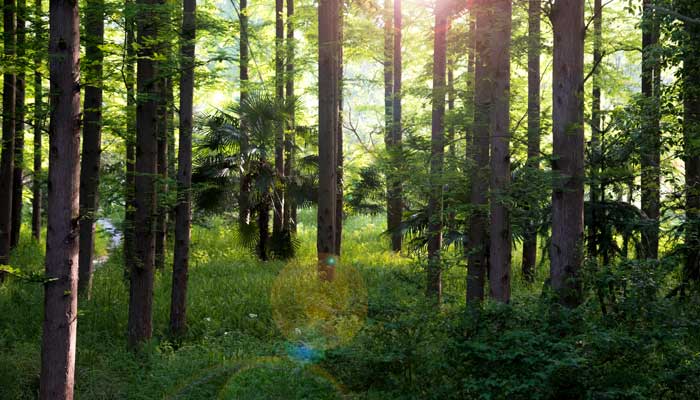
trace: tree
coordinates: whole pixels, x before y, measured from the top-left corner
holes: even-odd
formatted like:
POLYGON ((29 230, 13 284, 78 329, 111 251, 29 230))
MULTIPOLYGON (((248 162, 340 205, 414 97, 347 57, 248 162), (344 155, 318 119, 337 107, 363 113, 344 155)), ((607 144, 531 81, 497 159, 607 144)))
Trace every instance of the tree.
MULTIPOLYGON (((285 125, 280 122, 276 128, 275 143, 275 168, 278 179, 282 181, 282 190, 275 190, 273 197, 274 214, 273 217, 273 236, 278 237, 282 234, 285 217, 284 212, 284 184, 285 162, 284 158, 285 150, 285 125)), ((284 46, 284 0, 275 0, 275 34, 275 85, 276 101, 281 103, 284 102, 285 79, 284 46)))
POLYGON ((43 121, 44 117, 43 112, 43 93, 41 69, 43 62, 42 54, 43 40, 42 4, 41 0, 35 0, 34 20, 33 21, 35 38, 34 39, 34 54, 33 58, 34 70, 34 113, 33 118, 34 122, 33 133, 33 167, 32 202, 32 235, 37 242, 41 236, 42 214, 42 194, 41 190, 42 162, 42 137, 43 121))
MULTIPOLYGON (((541 107, 540 94, 540 78, 541 68, 540 64, 541 48, 541 0, 529 0, 528 19, 529 28, 528 35, 528 141, 527 164, 529 168, 539 169, 541 129, 540 111, 541 107)), ((529 220, 523 243, 522 270, 523 276, 527 282, 533 282, 537 258, 537 230, 536 221, 529 220)))
POLYGON ((157 8, 160 4, 158 0, 138 0, 136 14, 137 34, 137 88, 135 182, 135 194, 134 198, 135 218, 135 256, 130 268, 130 286, 128 332, 128 343, 131 348, 135 348, 140 344, 150 339, 152 334, 152 313, 155 253, 154 218, 156 214, 156 190, 157 158, 157 131, 158 97, 160 93, 157 65, 155 60, 157 36, 157 8))
POLYGON ((44 314, 39 398, 43 400, 68 400, 73 399, 77 323, 79 228, 80 99, 79 70, 80 47, 78 3, 73 1, 55 0, 50 3, 49 65, 51 88, 51 102, 48 210, 44 296, 44 314))
POLYGON ((443 181, 444 158, 444 136, 445 130, 444 121, 445 111, 447 47, 447 33, 449 22, 448 7, 438 1, 435 12, 433 70, 431 151, 430 174, 430 193, 428 207, 428 258, 427 281, 427 295, 434 298, 438 305, 441 300, 442 292, 442 271, 441 260, 443 213, 443 181))
POLYGON ((642 27, 642 45, 643 49, 642 64, 642 93, 645 106, 642 147, 641 152, 641 209, 651 222, 650 226, 642 231, 641 254, 643 258, 658 259, 659 235, 660 200, 660 162, 661 142, 659 106, 660 86, 660 61, 657 47, 659 39, 659 23, 654 8, 655 0, 644 0, 642 27))
MULTIPOLYGON (((248 92, 248 87, 249 73, 248 69, 249 65, 249 44, 248 21, 248 11, 247 0, 240 0, 239 23, 240 21, 239 58, 239 77, 241 89, 240 100, 241 104, 245 103, 248 92)), ((241 175, 240 184, 239 207, 239 224, 242 228, 246 226, 250 223, 251 212, 250 207, 250 181, 241 175)), ((246 138, 248 134, 246 127, 246 121, 242 119, 241 124, 242 137, 241 148, 241 153, 245 155, 248 151, 246 138)))
POLYGON ((490 214, 490 259, 489 279, 491 295, 495 300, 506 303, 510 301, 511 261, 511 245, 512 241, 509 212, 505 199, 508 195, 511 174, 510 165, 510 56, 511 21, 512 5, 510 0, 493 0, 491 4, 492 10, 487 25, 489 32, 489 48, 482 57, 482 62, 488 74, 485 78, 492 82, 489 104, 489 127, 491 137, 490 214))
MULTIPOLYGON (((12 202, 14 167, 15 105, 15 76, 9 68, 3 73, 3 109, 2 136, 2 152, 0 156, 0 265, 5 265, 9 263, 12 224, 12 202)), ((15 52, 15 5, 13 0, 4 0, 3 18, 4 26, 3 34, 4 46, 4 54, 7 59, 14 60, 15 52)), ((0 271, 0 283, 4 278, 5 274, 0 271)))
POLYGON ((338 133, 340 110, 340 59, 341 53, 339 40, 341 27, 339 23, 340 19, 341 6, 339 0, 321 0, 318 9, 319 43, 319 180, 317 230, 317 248, 320 274, 322 279, 332 280, 334 275, 334 268, 337 254, 336 243, 338 231, 337 226, 337 197, 338 133))
POLYGON ((551 14, 554 33, 553 62, 553 151, 552 171, 555 175, 552 204, 552 234, 550 252, 551 263, 550 267, 551 285, 558 296, 561 303, 569 307, 577 306, 581 300, 581 283, 579 277, 582 261, 584 174, 583 154, 584 150, 583 108, 584 28, 584 0, 561 0, 553 4, 551 14))
MULTIPOLYGON (((284 231, 292 233, 296 233, 297 207, 293 194, 289 188, 294 178, 295 137, 296 123, 294 108, 292 108, 292 112, 289 119, 285 141, 285 169, 284 174, 286 181, 286 185, 284 205, 284 231)), ((295 68, 294 59, 295 45, 294 4, 294 0, 287 0, 287 40, 286 55, 287 59, 286 70, 286 98, 288 102, 295 101, 295 68)))
POLYGON ((194 73, 196 26, 196 0, 186 0, 183 4, 183 8, 181 56, 180 97, 180 126, 179 135, 177 188, 178 196, 175 212, 175 237, 170 324, 171 332, 177 335, 183 334, 186 329, 187 292, 189 261, 191 215, 192 146, 194 73))
POLYGON ((124 137, 126 150, 125 159, 126 166, 124 191, 125 207, 123 228, 124 232, 124 256, 127 269, 134 263, 135 251, 135 168, 135 160, 136 146, 135 142, 136 122, 135 64, 136 60, 135 37, 135 9, 133 0, 125 0, 124 6, 125 40, 124 79, 126 94, 126 133, 124 137))
POLYGON ((169 206, 168 202, 169 180, 169 159, 173 157, 169 152, 169 123, 173 122, 169 116, 168 91, 172 89, 172 57, 169 49, 172 44, 170 27, 171 21, 170 5, 166 4, 159 13, 158 17, 161 22, 156 34, 160 43, 160 52, 165 53, 165 57, 159 60, 157 67, 158 72, 157 129, 157 166, 158 178, 156 183, 157 187, 157 211, 155 221, 155 268, 163 271, 165 264, 165 251, 167 240, 169 206))
POLYGON ((25 0, 18 0, 16 16, 17 23, 16 32, 16 49, 17 59, 16 66, 18 69, 16 76, 15 123, 15 154, 13 178, 12 213, 11 248, 15 248, 19 244, 22 219, 22 195, 24 184, 24 130, 25 120, 26 72, 25 56, 26 52, 26 28, 25 24, 26 16, 26 4, 25 0))
POLYGON ((601 187, 601 179, 600 175, 601 171, 602 151, 601 135, 602 131, 601 118, 601 92, 600 65, 603 59, 602 46, 602 33, 603 11, 602 0, 594 0, 594 14, 593 18, 594 28, 593 71, 591 115, 591 159, 590 200, 591 208, 588 237, 588 253, 590 258, 595 259, 598 255, 598 234, 600 229, 599 225, 599 207, 604 200, 605 194, 601 187))
POLYGON ((94 259, 95 222, 98 209, 100 170, 102 124, 103 70, 102 66, 104 58, 101 48, 104 41, 104 0, 89 0, 85 12, 85 57, 83 64, 85 75, 84 111, 83 120, 83 135, 80 182, 80 226, 79 287, 80 295, 89 299, 91 294, 94 259))

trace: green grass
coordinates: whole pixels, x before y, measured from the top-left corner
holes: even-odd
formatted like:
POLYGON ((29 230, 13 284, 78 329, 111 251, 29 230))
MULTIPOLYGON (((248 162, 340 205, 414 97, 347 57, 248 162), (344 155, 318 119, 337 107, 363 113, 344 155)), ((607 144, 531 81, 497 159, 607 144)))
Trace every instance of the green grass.
MULTIPOLYGON (((383 236, 384 216, 352 216, 345 222, 341 266, 354 268, 362 275, 368 294, 368 311, 362 330, 342 346, 306 354, 301 344, 287 340, 277 327, 270 304, 271 288, 285 265, 283 261, 261 262, 238 243, 234 222, 215 217, 193 228, 188 310, 189 331, 185 337, 173 341, 167 334, 171 277, 169 269, 157 274, 154 291, 154 338, 138 355, 126 351, 128 287, 124 279, 122 253, 117 248, 95 275, 92 301, 80 304, 76 382, 76 399, 453 399, 486 398, 502 399, 611 398, 694 398, 698 388, 695 382, 700 369, 700 340, 696 336, 700 311, 697 300, 682 304, 662 299, 624 298, 614 318, 601 316, 594 297, 574 314, 554 308, 539 296, 546 271, 540 271, 537 285, 525 286, 519 281, 519 248, 514 253, 514 306, 487 304, 479 311, 464 313, 465 268, 457 251, 446 254, 453 265, 445 273, 445 305, 438 313, 424 299, 423 261, 388 252, 388 239, 383 236)), ((41 286, 12 280, 0 289, 0 399, 35 399, 38 383, 43 294, 41 286)), ((300 211, 299 236, 301 246, 293 263, 315 267, 315 213, 307 209, 300 211)), ((42 271, 44 246, 25 237, 13 256, 16 266, 29 271, 42 271)), ((103 236, 98 247, 105 252, 108 240, 103 236)))

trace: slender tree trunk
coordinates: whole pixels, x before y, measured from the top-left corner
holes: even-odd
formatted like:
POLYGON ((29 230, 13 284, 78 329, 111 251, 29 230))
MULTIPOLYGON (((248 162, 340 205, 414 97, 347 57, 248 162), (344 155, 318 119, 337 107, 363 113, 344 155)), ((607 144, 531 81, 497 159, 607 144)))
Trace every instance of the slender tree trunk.
MULTIPOLYGON (((293 106, 287 127, 285 143, 285 176, 287 184, 287 189, 284 194, 285 195, 284 206, 284 230, 291 233, 296 233, 297 207, 294 195, 288 188, 294 176, 295 138, 296 121, 295 120, 295 111, 293 106)), ((287 101, 295 101, 295 77, 294 54, 295 48, 294 29, 294 0, 287 0, 287 32, 286 55, 287 59, 286 70, 286 95, 287 101)))
POLYGON ((336 171, 337 169, 336 219, 335 253, 339 256, 341 255, 342 239, 342 230, 344 213, 343 210, 343 195, 344 177, 343 164, 344 160, 343 145, 343 85, 344 87, 343 78, 344 63, 343 56, 343 44, 344 4, 341 0, 339 4, 338 22, 337 23, 338 29, 336 33, 336 40, 338 44, 338 105, 337 134, 336 171))
MULTIPOLYGON (((3 76, 3 99, 2 150, 0 157, 0 265, 9 264, 9 255, 11 246, 12 214, 12 201, 15 152, 14 148, 15 124, 15 76, 9 72, 5 72, 3 76)), ((4 0, 3 21, 4 54, 6 59, 13 60, 15 56, 15 5, 14 0, 4 0)), ((5 274, 0 271, 0 283, 4 278, 5 274)))
MULTIPOLYGON (((392 117, 393 121, 392 126, 392 134, 390 159, 391 163, 390 167, 393 173, 397 173, 402 163, 402 104, 401 100, 402 80, 402 0, 394 0, 394 10, 393 23, 394 27, 393 44, 393 78, 392 117)), ((401 251, 402 245, 402 235, 398 228, 401 223, 403 215, 402 185, 400 179, 396 176, 392 176, 390 182, 390 189, 388 192, 388 229, 392 232, 391 239, 393 251, 397 252, 401 251)))
MULTIPOLYGON (((176 76, 173 72, 167 82, 166 92, 167 112, 166 118, 167 128, 167 152, 168 156, 167 171, 168 181, 169 187, 171 182, 175 183, 174 191, 177 192, 177 167, 176 163, 179 155, 176 151, 175 140, 175 113, 176 111, 174 93, 175 92, 176 76)), ((174 234, 175 210, 176 204, 171 204, 169 201, 166 205, 166 240, 169 235, 174 234)), ((175 69, 182 68, 176 61, 177 54, 173 51, 172 58, 170 61, 175 69)))
POLYGON ((550 254, 551 260, 550 270, 552 287, 559 297, 561 303, 572 308, 581 302, 581 284, 579 274, 582 262, 584 171, 583 93, 584 47, 584 0, 558 0, 552 7, 551 17, 554 31, 553 92, 553 156, 552 169, 555 176, 552 205, 552 234, 550 254))
POLYGON ((439 2, 435 12, 434 43, 432 104, 432 116, 431 154, 430 171, 430 193, 428 207, 428 258, 427 281, 427 295, 435 300, 439 305, 442 295, 442 272, 441 259, 443 214, 443 196, 444 140, 445 128, 444 124, 446 85, 446 53, 448 22, 447 7, 439 2))
MULTIPOLYGON (((394 147, 394 127, 393 108, 395 91, 394 90, 393 61, 394 53, 393 48, 395 31, 393 25, 393 13, 391 0, 384 0, 384 60, 383 64, 384 80, 384 106, 385 128, 384 136, 385 142, 385 146, 389 159, 393 161, 395 148, 394 147)), ((396 177, 396 165, 390 161, 387 174, 387 227, 388 231, 392 232, 392 250, 393 244, 394 231, 398 226, 392 202, 394 196, 392 192, 395 185, 396 177)))
POLYGON ((79 229, 80 89, 79 81, 80 73, 80 49, 78 3, 74 1, 55 0, 50 3, 49 65, 51 88, 51 103, 48 210, 45 275, 48 279, 44 286, 44 314, 39 398, 43 400, 68 400, 73 399, 77 324, 79 229))
POLYGON ((643 35, 642 40, 643 51, 642 72, 642 92, 646 106, 643 147, 641 153, 641 206, 642 210, 650 221, 649 225, 642 233, 642 243, 640 257, 648 259, 658 259, 659 242, 660 192, 660 141, 661 137, 660 128, 659 102, 660 64, 657 47, 659 38, 659 26, 653 7, 656 0, 644 0, 644 6, 642 26, 643 35))
MULTIPOLYGON (((284 42, 284 0, 275 0, 276 7, 275 30, 275 86, 276 100, 279 104, 283 104, 284 100, 285 78, 285 70, 284 55, 285 51, 284 42)), ((275 125, 275 170, 278 178, 284 183, 285 171, 284 155, 285 153, 285 124, 281 121, 275 125)), ((286 191, 284 188, 280 191, 274 188, 273 193, 273 233, 276 238, 282 232, 285 218, 284 211, 284 194, 286 191)))
POLYGON ((126 155, 126 174, 124 195, 125 199, 124 234, 124 253, 126 272, 135 262, 135 165, 136 115, 135 70, 136 53, 134 45, 135 39, 135 20, 133 14, 135 10, 133 0, 125 0, 125 22, 126 38, 125 42, 126 52, 125 66, 126 112, 126 132, 125 139, 126 155))
MULTIPOLYGON (((240 12, 239 17, 240 21, 239 64, 239 77, 241 89, 240 98, 240 103, 244 103, 247 99, 249 74, 248 68, 249 60, 248 11, 247 4, 247 0, 240 0, 240 12)), ((246 172, 242 172, 240 179, 239 208, 239 225, 244 226, 249 225, 251 216, 250 195, 250 182, 245 176, 246 172)), ((241 123, 242 139, 241 143, 242 163, 246 164, 249 162, 247 154, 248 150, 248 134, 246 126, 246 121, 242 119, 241 123)), ((241 171, 246 171, 249 167, 245 164, 241 171)))
POLYGON ((480 303, 484 298, 486 273, 488 269, 489 241, 487 226, 488 217, 489 153, 489 105, 492 88, 492 81, 487 79, 490 72, 487 68, 484 61, 488 51, 489 42, 488 31, 491 27, 490 14, 485 3, 479 3, 473 10, 475 20, 472 31, 475 58, 474 63, 474 110, 473 135, 470 154, 472 166, 470 202, 474 208, 470 216, 468 245, 466 250, 468 256, 467 303, 480 303))
POLYGON ((41 54, 39 50, 42 46, 43 40, 43 23, 41 17, 43 14, 42 4, 41 0, 35 0, 35 13, 33 22, 35 35, 35 52, 33 61, 34 65, 34 99, 33 158, 32 215, 32 235, 35 240, 39 241, 41 236, 42 224, 42 134, 44 116, 43 113, 43 94, 41 68, 43 61, 41 54))
POLYGON ((102 72, 103 56, 101 48, 104 40, 104 0, 88 0, 85 15, 85 59, 83 64, 86 78, 84 103, 83 136, 80 183, 80 228, 79 289, 80 295, 89 299, 91 295, 94 258, 95 223, 99 202, 99 189, 102 121, 102 89, 103 83, 102 72))
POLYGON ((603 11, 602 0, 594 0, 594 48, 593 52, 594 66, 592 88, 591 127, 591 145, 592 149, 590 191, 591 220, 588 226, 588 254, 591 259, 597 259, 598 255, 598 238, 601 227, 599 225, 599 207, 604 194, 599 191, 602 153, 601 144, 601 134, 602 130, 601 121, 601 97, 600 64, 603 58, 602 49, 602 33, 603 11))
POLYGON ((157 0, 137 0, 137 41, 138 47, 136 143, 135 178, 135 239, 135 258, 130 270, 130 294, 128 328, 128 343, 131 348, 136 348, 140 344, 150 339, 152 334, 152 310, 155 252, 154 217, 156 213, 156 205, 157 143, 157 128, 158 97, 160 93, 157 66, 157 62, 153 60, 156 45, 157 21, 155 8, 160 4, 157 0))
POLYGON ((338 44, 340 4, 339 0, 321 0, 318 7, 319 41, 319 177, 317 247, 319 266, 320 279, 332 279, 335 262, 336 251, 337 217, 336 213, 337 201, 337 164, 338 134, 340 83, 340 42, 338 44))
POLYGON ((25 75, 26 66, 25 61, 26 33, 25 29, 26 13, 26 4, 25 0, 17 0, 17 28, 16 32, 17 44, 17 60, 16 64, 19 69, 16 78, 16 98, 15 105, 16 109, 15 126, 15 153, 13 183, 12 216, 11 247, 14 248, 19 244, 22 219, 22 198, 24 183, 24 136, 25 114, 25 100, 26 90, 25 75))
MULTIPOLYGON (((528 19, 529 23, 528 44, 528 155, 527 166, 538 171, 540 167, 541 122, 540 80, 541 69, 540 65, 541 47, 541 0, 529 0, 529 6, 528 19)), ((522 271, 525 282, 534 282, 537 257, 537 221, 530 219, 527 223, 527 228, 523 242, 522 271)))
POLYGON ((510 48, 512 7, 511 0, 492 0, 491 5, 494 11, 492 22, 489 26, 490 30, 490 47, 483 61, 489 70, 489 79, 493 79, 489 113, 489 123, 491 134, 491 172, 490 181, 491 191, 490 214, 490 267, 489 278, 491 297, 500 302, 506 303, 510 302, 511 262, 511 247, 512 240, 508 207, 500 197, 508 195, 511 174, 510 167, 510 128, 509 124, 510 88, 510 48))
MULTIPOLYGON (((167 239, 168 192, 169 188, 168 181, 168 160, 170 155, 168 153, 168 119, 167 88, 170 77, 166 76, 166 72, 169 68, 167 61, 161 62, 158 67, 160 76, 159 83, 157 125, 157 165, 158 179, 156 184, 158 189, 156 194, 157 200, 157 209, 155 233, 155 268, 162 271, 165 265, 165 250, 167 239)), ((163 40, 164 46, 168 45, 169 41, 163 40)))
POLYGON ((171 304, 170 325, 171 332, 176 335, 182 335, 186 329, 187 293, 190 243, 191 213, 192 138, 193 126, 194 61, 195 57, 196 15, 196 0, 185 0, 183 5, 182 38, 180 62, 182 69, 180 79, 180 119, 178 158, 177 190, 178 196, 175 211, 175 238, 171 304))

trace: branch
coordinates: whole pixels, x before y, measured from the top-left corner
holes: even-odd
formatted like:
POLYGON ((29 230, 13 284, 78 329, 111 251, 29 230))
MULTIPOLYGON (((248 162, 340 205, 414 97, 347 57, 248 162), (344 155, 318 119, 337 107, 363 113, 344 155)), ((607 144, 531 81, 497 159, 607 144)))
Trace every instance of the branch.
POLYGON ((650 5, 654 10, 675 18, 683 22, 693 24, 700 24, 700 19, 689 17, 677 12, 677 11, 661 6, 650 5))

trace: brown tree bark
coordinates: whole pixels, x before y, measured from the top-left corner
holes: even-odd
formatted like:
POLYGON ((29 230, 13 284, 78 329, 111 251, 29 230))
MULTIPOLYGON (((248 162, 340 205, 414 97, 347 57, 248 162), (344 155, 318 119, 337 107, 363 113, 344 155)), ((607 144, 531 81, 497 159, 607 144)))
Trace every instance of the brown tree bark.
MULTIPOLYGON (((240 98, 240 103, 245 103, 248 92, 248 87, 249 73, 248 69, 249 63, 249 51, 248 14, 247 0, 240 0, 240 10, 239 15, 240 31, 239 48, 239 77, 241 89, 240 98)), ((250 183, 243 172, 240 178, 239 209, 239 225, 244 226, 249 225, 251 216, 250 195, 250 183)), ((242 119, 241 124, 242 139, 241 142, 242 163, 247 163, 248 141, 248 133, 246 127, 246 121, 242 119)), ((244 165, 242 170, 246 170, 248 166, 244 165)))
POLYGON ((602 129, 601 122, 601 98, 600 65, 603 57, 602 50, 602 33, 603 11, 602 0, 594 0, 594 45, 593 56, 595 69, 592 76, 591 136, 591 152, 592 156, 590 168, 591 172, 590 187, 591 213, 591 219, 588 225, 589 229, 587 242, 588 254, 591 259, 597 259, 598 255, 598 239, 600 230, 598 205, 604 200, 604 194, 601 189, 600 174, 602 170, 601 162, 602 160, 602 150, 601 135, 602 129))
POLYGON ((134 0, 126 0, 124 5, 125 9, 125 48, 125 66, 126 114, 125 154, 126 162, 124 197, 125 197, 125 213, 123 226, 124 234, 124 245, 125 273, 135 261, 135 204, 134 200, 135 190, 135 165, 136 115, 135 70, 136 53, 134 45, 135 39, 135 20, 133 16, 134 8, 134 0))
POLYGON ((659 102, 660 88, 660 61, 657 48, 659 37, 659 25, 654 8, 655 0, 644 0, 643 4, 642 37, 643 57, 642 66, 642 93, 645 103, 644 137, 641 152, 641 209, 650 221, 650 225, 643 230, 640 257, 648 259, 657 259, 659 247, 660 188, 660 170, 661 142, 659 102))
POLYGON ((492 81, 488 79, 489 72, 484 63, 484 58, 488 50, 489 43, 488 31, 491 25, 487 4, 480 2, 473 7, 474 21, 472 26, 473 48, 475 57, 474 64, 474 119, 472 131, 471 150, 469 156, 472 166, 470 202, 474 208, 470 216, 468 244, 466 248, 468 259, 467 286, 467 302, 472 304, 481 302, 484 298, 486 273, 488 269, 489 241, 487 227, 488 207, 489 127, 489 105, 492 81))
POLYGON ((488 79, 493 81, 489 106, 489 124, 491 135, 491 167, 490 184, 491 188, 490 215, 490 263, 489 278, 491 297, 500 302, 506 303, 510 302, 511 263, 512 239, 508 206, 501 200, 501 196, 507 196, 511 178, 510 163, 510 107, 510 48, 512 7, 511 0, 493 0, 491 4, 492 10, 492 18, 489 27, 489 48, 482 59, 489 73, 488 79))
MULTIPOLYGON (((167 239, 168 194, 169 187, 168 180, 169 156, 168 149, 168 133, 169 129, 168 124, 168 119, 167 88, 171 79, 166 72, 169 68, 166 61, 161 61, 157 67, 160 76, 159 80, 157 118, 157 170, 158 176, 156 185, 157 187, 156 197, 157 205, 155 232, 155 269, 162 271, 165 266, 165 251, 167 239)), ((169 41, 163 40, 163 46, 169 46, 169 41)))
POLYGON ((50 3, 49 65, 51 88, 51 100, 48 211, 45 275, 49 280, 44 283, 44 313, 39 398, 43 400, 69 400, 73 398, 77 325, 79 226, 80 90, 79 80, 80 74, 80 49, 78 3, 74 1, 55 0, 50 3))
MULTIPOLYGON (((12 200, 15 152, 14 148, 15 124, 15 84, 16 76, 7 70, 3 75, 3 98, 2 149, 0 156, 0 265, 9 264, 12 223, 12 200)), ((15 5, 14 0, 4 0, 3 19, 3 26, 4 54, 6 59, 14 59, 16 38, 15 27, 15 5)), ((0 283, 4 279, 5 273, 0 272, 0 283)))
POLYGON ((152 335, 152 314, 155 250, 154 217, 156 213, 156 181, 157 167, 158 97, 160 93, 157 64, 153 59, 156 49, 157 24, 156 9, 161 3, 157 0, 138 0, 136 14, 138 54, 137 85, 135 184, 135 230, 135 258, 130 268, 130 290, 128 332, 128 343, 130 348, 135 349, 142 343, 150 339, 152 335))
MULTIPOLYGON (((402 0, 394 0, 393 21, 394 28, 393 41, 393 80, 392 115, 391 152, 390 156, 392 170, 397 171, 402 162, 402 59, 402 0)), ((396 252, 401 251, 402 245, 402 234, 398 230, 403 217, 403 201, 402 196, 403 192, 402 187, 401 180, 394 176, 390 183, 390 189, 388 192, 388 229, 393 232, 391 236, 392 250, 396 252)))
POLYGON ((42 169, 42 133, 44 116, 43 105, 43 93, 41 67, 43 59, 39 50, 42 46, 43 40, 43 22, 41 17, 43 14, 42 4, 41 0, 35 0, 34 18, 33 22, 35 38, 35 52, 33 60, 34 68, 34 113, 33 118, 34 122, 33 133, 33 168, 32 191, 32 235, 35 240, 39 241, 41 236, 42 224, 42 191, 41 187, 42 169))
MULTIPOLYGON (((287 0, 287 21, 286 25, 287 29, 286 44, 286 95, 287 101, 294 101, 295 97, 295 75, 294 54, 295 48, 294 29, 294 0, 287 0)), ((294 107, 292 108, 288 124, 286 128, 285 145, 285 168, 284 175, 288 186, 294 175, 295 139, 296 119, 294 107)), ((284 194, 285 198, 284 203, 284 230, 291 233, 296 233, 297 207, 294 195, 288 188, 284 194)))
POLYGON ((551 284, 561 303, 566 306, 574 307, 581 303, 581 284, 579 275, 582 261, 584 174, 583 90, 584 50, 584 0, 559 0, 552 6, 551 17, 554 32, 553 69, 553 155, 552 170, 555 175, 552 205, 552 235, 550 252, 551 262, 550 268, 551 284))
MULTIPOLYGON (((528 37, 528 155, 527 164, 529 168, 540 169, 541 118, 540 81, 541 68, 540 64, 541 48, 541 0, 529 0, 528 21, 529 28, 528 37)), ((528 220, 525 235, 523 242, 522 271, 525 281, 530 283, 534 281, 537 258, 537 230, 536 221, 528 220)))
POLYGON ((104 58, 101 48, 104 41, 104 0, 89 0, 85 13, 85 57, 83 64, 85 75, 84 111, 83 116, 83 136, 80 181, 80 244, 79 267, 79 288, 80 296, 90 299, 91 295, 94 260, 95 222, 99 204, 100 161, 101 151, 103 70, 102 66, 104 58))
POLYGON ((22 198, 24 183, 24 137, 26 84, 25 80, 26 76, 25 72, 26 68, 25 60, 26 32, 25 22, 26 20, 26 4, 25 0, 18 0, 16 17, 17 21, 16 36, 17 44, 17 60, 16 65, 19 69, 16 76, 15 125, 15 154, 13 180, 12 217, 11 244, 11 248, 15 248, 19 244, 22 219, 22 209, 23 203, 22 198))
POLYGON ((438 3, 435 12, 433 70, 431 154, 430 171, 430 193, 427 213, 428 217, 428 246, 427 295, 435 300, 439 305, 442 294, 442 272, 441 259, 443 214, 443 195, 444 141, 445 128, 444 124, 446 85, 446 67, 447 59, 446 55, 448 20, 448 10, 446 5, 438 3))
POLYGON ((343 209, 344 205, 343 193, 344 181, 344 175, 343 164, 344 160, 343 145, 343 135, 344 131, 343 126, 343 88, 344 84, 343 77, 344 64, 343 55, 343 44, 344 38, 343 34, 344 14, 344 3, 341 1, 339 5, 337 38, 339 55, 338 56, 338 103, 337 136, 336 171, 337 169, 336 218, 336 228, 335 249, 337 255, 341 256, 342 238, 342 230, 344 213, 343 209))
MULTIPOLYGON (((277 177, 282 181, 282 190, 273 189, 273 234, 277 237, 282 232, 285 218, 284 211, 285 187, 284 189, 285 165, 284 155, 285 153, 285 127, 284 123, 280 121, 275 125, 275 169, 277 177)), ((275 12, 275 86, 276 100, 279 104, 283 104, 284 100, 285 80, 285 70, 284 55, 285 51, 284 42, 284 0, 275 0, 276 7, 275 12)))
POLYGON ((340 84, 340 59, 339 26, 340 4, 339 0, 321 0, 318 9, 319 37, 319 184, 317 226, 317 246, 320 274, 322 279, 328 279, 333 275, 329 272, 334 268, 335 260, 330 260, 337 254, 336 245, 337 223, 337 163, 339 108, 340 84))
POLYGON ((193 108, 195 47, 196 27, 196 0, 185 0, 183 4, 182 37, 180 61, 181 65, 180 86, 180 120, 178 158, 177 190, 178 194, 175 210, 175 239, 170 318, 170 327, 172 334, 181 335, 185 333, 187 324, 187 294, 191 223, 191 189, 192 155, 193 108))

